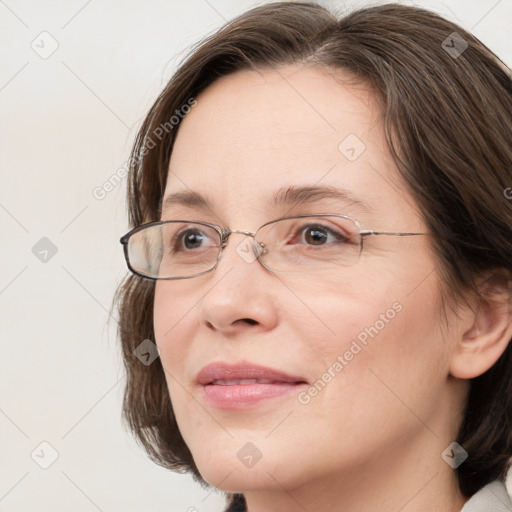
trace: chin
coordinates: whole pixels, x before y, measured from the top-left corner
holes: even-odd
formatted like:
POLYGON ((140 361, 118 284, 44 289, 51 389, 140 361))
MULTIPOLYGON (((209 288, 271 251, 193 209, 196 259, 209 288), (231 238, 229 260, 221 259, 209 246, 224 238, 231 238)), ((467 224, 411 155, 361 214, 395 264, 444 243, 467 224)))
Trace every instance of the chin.
POLYGON ((265 457, 265 449, 258 450, 255 445, 250 442, 242 444, 232 440, 229 446, 211 448, 203 447, 198 450, 192 450, 196 465, 203 479, 216 488, 228 492, 244 492, 249 490, 276 489, 281 489, 280 485, 289 486, 293 477, 290 470, 291 464, 282 460, 278 462, 279 457, 275 450, 270 451, 269 455, 265 457))
POLYGON ((279 474, 275 474, 263 466, 257 468, 242 468, 233 466, 214 464, 207 467, 198 466, 203 479, 213 486, 223 491, 233 493, 243 493, 252 490, 282 490, 282 488, 277 482, 283 484, 283 477, 279 474))

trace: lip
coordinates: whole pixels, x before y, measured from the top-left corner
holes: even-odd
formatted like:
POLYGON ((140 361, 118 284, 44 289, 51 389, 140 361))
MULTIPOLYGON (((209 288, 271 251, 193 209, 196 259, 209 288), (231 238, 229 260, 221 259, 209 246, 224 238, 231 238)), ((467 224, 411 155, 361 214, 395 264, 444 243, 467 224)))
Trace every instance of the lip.
POLYGON ((258 406, 261 402, 274 398, 284 397, 294 394, 308 384, 304 377, 288 374, 275 369, 247 362, 234 364, 222 362, 215 362, 204 367, 197 375, 196 381, 201 387, 205 401, 215 407, 225 409, 243 409, 258 406))

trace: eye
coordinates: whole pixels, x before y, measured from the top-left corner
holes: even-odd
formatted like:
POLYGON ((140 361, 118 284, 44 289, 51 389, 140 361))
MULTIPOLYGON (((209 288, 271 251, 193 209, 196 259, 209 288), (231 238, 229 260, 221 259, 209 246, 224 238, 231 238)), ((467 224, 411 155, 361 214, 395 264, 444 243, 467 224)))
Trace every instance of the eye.
POLYGON ((170 248, 172 252, 188 251, 192 251, 203 248, 217 245, 214 240, 213 236, 202 230, 197 228, 189 228, 176 232, 171 238, 170 248))
POLYGON ((187 230, 180 235, 179 240, 180 243, 183 243, 186 249, 192 249, 196 248, 201 245, 201 244, 205 239, 205 234, 197 230, 187 230))
POLYGON ((319 246, 334 243, 344 243, 349 241, 349 235, 333 229, 321 224, 310 224, 299 229, 299 235, 300 243, 304 243, 308 245, 319 246))

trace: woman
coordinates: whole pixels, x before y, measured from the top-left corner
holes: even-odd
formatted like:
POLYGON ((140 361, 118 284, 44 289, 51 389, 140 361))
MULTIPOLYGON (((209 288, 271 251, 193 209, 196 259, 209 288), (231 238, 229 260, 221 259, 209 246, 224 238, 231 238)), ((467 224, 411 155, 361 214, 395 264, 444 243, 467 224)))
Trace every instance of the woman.
POLYGON ((120 334, 128 377, 124 405, 125 418, 154 461, 175 471, 190 471, 199 482, 226 491, 229 511, 462 511, 512 510, 503 482, 512 456, 511 303, 512 203, 512 83, 509 69, 487 48, 467 31, 426 10, 392 4, 361 9, 339 19, 319 5, 283 2, 254 8, 200 43, 180 67, 149 112, 133 148, 128 197, 131 231, 121 239, 132 274, 119 289, 120 334))

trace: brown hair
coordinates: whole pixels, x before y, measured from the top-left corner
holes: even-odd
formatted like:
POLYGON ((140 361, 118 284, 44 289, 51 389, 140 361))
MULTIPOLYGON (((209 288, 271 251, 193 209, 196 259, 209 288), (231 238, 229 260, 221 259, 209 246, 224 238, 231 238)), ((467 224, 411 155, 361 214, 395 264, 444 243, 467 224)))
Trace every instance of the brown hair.
MULTIPOLYGON (((359 9, 340 18, 314 3, 279 2, 253 8, 195 46, 190 56, 182 63, 152 107, 139 132, 133 148, 128 185, 128 210, 131 226, 158 220, 172 150, 178 127, 166 131, 156 144, 152 135, 179 109, 219 78, 240 70, 265 69, 296 63, 349 71, 372 88, 382 107, 387 142, 406 186, 417 202, 433 237, 442 278, 451 290, 475 289, 475 278, 484 272, 499 268, 512 271, 512 201, 506 192, 512 184, 512 82, 509 68, 480 41, 460 27, 425 9, 389 4, 359 9)), ((205 484, 177 427, 160 359, 145 367, 134 355, 134 349, 145 339, 154 340, 153 319, 154 282, 129 274, 116 293, 120 314, 119 330, 127 376, 123 413, 126 422, 154 462, 176 471, 192 473, 198 482, 205 484)), ((457 440, 469 453, 469 457, 457 470, 461 492, 468 497, 492 480, 505 477, 512 451, 512 348, 510 344, 496 364, 471 383, 466 410, 457 440)), ((232 509, 243 506, 243 495, 233 496, 232 509)))

